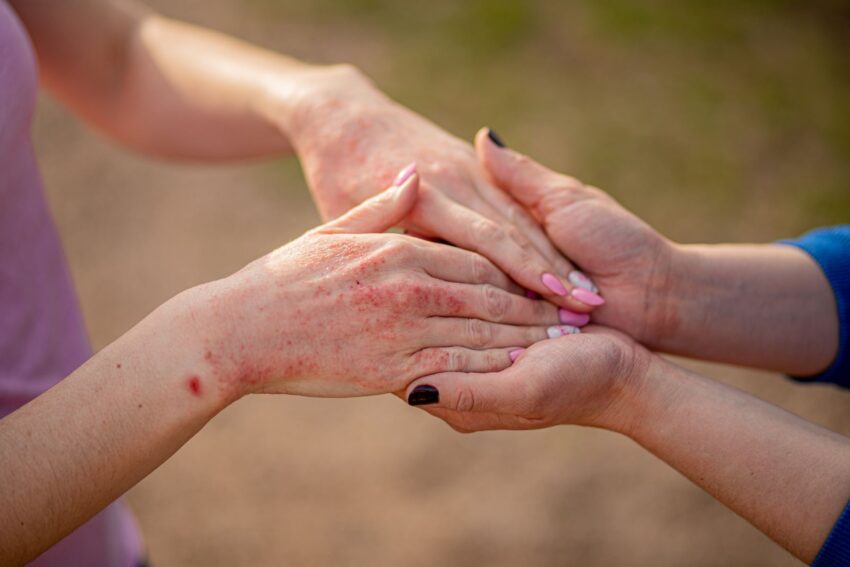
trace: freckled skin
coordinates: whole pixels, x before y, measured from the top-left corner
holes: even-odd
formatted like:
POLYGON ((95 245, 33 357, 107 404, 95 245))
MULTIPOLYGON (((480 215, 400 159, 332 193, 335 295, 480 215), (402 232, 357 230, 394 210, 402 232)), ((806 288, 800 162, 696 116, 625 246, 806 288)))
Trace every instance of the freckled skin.
POLYGON ((427 330, 441 317, 450 317, 462 311, 465 304, 415 263, 415 248, 422 242, 400 235, 361 235, 309 234, 247 266, 225 282, 228 286, 220 292, 220 306, 214 300, 209 309, 226 309, 221 318, 228 323, 228 333, 208 345, 204 358, 211 375, 225 391, 240 390, 331 396, 347 396, 403 390, 410 381, 429 372, 435 372, 449 360, 446 353, 414 357, 416 353, 445 338, 427 330))

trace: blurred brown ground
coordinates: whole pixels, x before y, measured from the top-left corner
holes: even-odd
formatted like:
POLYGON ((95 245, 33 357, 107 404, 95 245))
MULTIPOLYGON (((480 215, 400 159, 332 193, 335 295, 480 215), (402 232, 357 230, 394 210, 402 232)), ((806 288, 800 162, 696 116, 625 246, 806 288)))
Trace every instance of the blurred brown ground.
MULTIPOLYGON (((493 125, 510 145, 605 188, 669 236, 682 241, 767 241, 850 218, 850 112, 848 108, 847 11, 840 2, 550 2, 434 0, 426 3, 380 1, 156 0, 160 10, 314 61, 351 61, 365 70, 389 93, 466 139, 479 125, 493 125)), ((605 432, 568 427, 535 432, 462 435, 391 397, 347 401, 255 396, 227 409, 173 458, 129 493, 128 500, 140 519, 154 565, 627 565, 792 565, 799 564, 753 528, 628 440, 605 432)), ((129 154, 81 126, 47 97, 39 107, 35 141, 95 347, 108 344, 168 297, 189 286, 225 275, 319 222, 293 160, 270 164, 206 167, 159 163, 129 154)), ((842 433, 850 433, 850 395, 828 388, 798 386, 771 374, 718 366, 688 364, 842 433)))

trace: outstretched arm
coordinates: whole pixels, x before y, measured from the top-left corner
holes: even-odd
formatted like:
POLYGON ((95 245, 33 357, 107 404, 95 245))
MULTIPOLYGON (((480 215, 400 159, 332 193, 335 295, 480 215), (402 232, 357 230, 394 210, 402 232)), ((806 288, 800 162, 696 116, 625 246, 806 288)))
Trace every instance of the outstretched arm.
POLYGON ((438 238, 484 254, 524 287, 561 306, 584 313, 596 306, 567 295, 573 285, 568 279, 571 268, 526 213, 486 181, 470 146, 385 96, 350 65, 316 66, 307 64, 212 31, 163 17, 130 0, 77 0, 68 3, 49 0, 13 0, 13 5, 34 40, 45 82, 65 103, 109 135, 136 149, 164 157, 206 160, 240 159, 297 151, 320 210, 326 218, 339 216, 390 183, 397 170, 415 160, 423 179, 419 202, 402 226, 419 234, 438 238))
POLYGON ((546 328, 559 320, 553 305, 519 296, 504 274, 483 258, 472 253, 400 235, 356 234, 380 231, 400 221, 415 203, 418 178, 415 174, 398 187, 386 191, 342 217, 261 258, 231 276, 187 291, 172 299, 53 388, 0 421, 0 564, 22 564, 74 529, 162 463, 226 405, 249 393, 280 393, 334 397, 366 395, 400 391, 414 378, 442 370, 492 371, 510 366, 509 350, 546 338, 546 328))
MULTIPOLYGON (((698 358, 770 369, 798 375, 812 375, 825 370, 836 357, 840 340, 836 297, 821 267, 810 255, 797 248, 779 245, 682 245, 669 241, 599 189, 553 171, 512 150, 495 145, 484 130, 475 139, 479 157, 494 182, 523 204, 544 226, 551 241, 597 282, 608 302, 593 315, 596 322, 622 330, 651 349, 698 358)), ((846 253, 845 265, 850 264, 850 253, 846 253)))
POLYGON ((495 374, 445 374, 421 378, 410 385, 408 392, 428 386, 439 391, 439 402, 423 407, 462 431, 503 428, 524 429, 564 424, 577 424, 605 428, 629 436, 805 562, 813 561, 850 496, 850 439, 824 429, 739 390, 702 377, 653 355, 620 333, 591 325, 585 332, 536 344, 523 353, 512 367, 495 374))
POLYGON ((217 159, 247 158, 291 151, 285 121, 281 121, 280 109, 296 110, 299 98, 307 95, 306 90, 325 80, 357 82, 353 69, 311 66, 215 32, 166 18, 130 0, 81 0, 73 2, 56 2, 49 0, 17 0, 12 3, 34 41, 44 83, 66 104, 102 130, 126 144, 149 153, 172 158, 217 159), (267 115, 271 96, 275 98, 276 122, 267 115))

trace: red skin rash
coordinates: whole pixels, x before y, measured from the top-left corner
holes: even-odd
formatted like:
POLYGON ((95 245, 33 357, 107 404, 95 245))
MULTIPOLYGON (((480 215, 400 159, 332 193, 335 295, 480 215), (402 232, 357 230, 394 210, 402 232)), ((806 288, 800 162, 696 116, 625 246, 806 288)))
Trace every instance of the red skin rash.
POLYGON ((187 382, 187 387, 191 394, 197 397, 200 397, 202 388, 200 379, 196 376, 191 376, 187 382))

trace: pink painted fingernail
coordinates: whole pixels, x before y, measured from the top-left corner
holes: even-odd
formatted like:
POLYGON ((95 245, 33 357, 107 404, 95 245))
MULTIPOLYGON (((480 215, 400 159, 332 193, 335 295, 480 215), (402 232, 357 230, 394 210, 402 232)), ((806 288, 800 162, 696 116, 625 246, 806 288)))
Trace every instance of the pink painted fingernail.
POLYGON ((571 292, 571 296, 577 300, 590 306, 599 306, 605 304, 605 299, 593 292, 579 287, 574 287, 571 292))
POLYGON ((404 184, 416 171, 416 162, 410 164, 400 171, 393 184, 394 187, 398 187, 404 184))
POLYGON ((598 293, 598 289, 591 279, 587 275, 582 272, 577 270, 573 270, 568 275, 568 279, 570 283, 577 287, 582 288, 595 293, 598 293))
POLYGON ((555 294, 561 296, 567 296, 567 291, 564 285, 558 278, 553 275, 549 273, 543 273, 541 280, 544 285, 555 294))
POLYGON ((581 327, 587 324, 590 320, 590 315, 585 313, 578 313, 567 309, 561 308, 559 311, 559 316, 561 323, 578 327, 581 327))
POLYGON ((534 300, 540 299, 540 295, 532 290, 527 290, 526 288, 525 293, 526 297, 530 299, 536 299, 534 300))
POLYGON ((551 339, 556 338, 567 335, 576 334, 580 333, 580 329, 577 327, 569 325, 560 325, 556 326, 552 326, 547 328, 547 336, 551 339))
POLYGON ((516 349, 509 352, 509 356, 511 360, 512 363, 516 361, 519 356, 524 352, 527 350, 523 348, 519 348, 521 349, 516 349))

